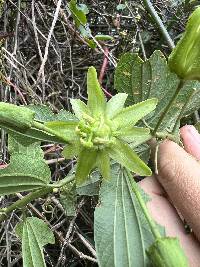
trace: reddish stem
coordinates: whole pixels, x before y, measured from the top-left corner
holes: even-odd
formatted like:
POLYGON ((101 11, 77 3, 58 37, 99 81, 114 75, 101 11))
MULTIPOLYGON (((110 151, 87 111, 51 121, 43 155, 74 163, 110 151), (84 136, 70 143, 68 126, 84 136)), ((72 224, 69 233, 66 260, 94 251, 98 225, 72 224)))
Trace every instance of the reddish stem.
MULTIPOLYGON (((102 66, 100 72, 99 78, 99 82, 101 85, 102 86, 103 79, 108 66, 108 57, 109 51, 108 47, 105 46, 104 49, 104 57, 102 66)), ((111 97, 112 97, 112 94, 108 92, 105 88, 102 87, 102 89, 104 92, 106 96, 111 97)))

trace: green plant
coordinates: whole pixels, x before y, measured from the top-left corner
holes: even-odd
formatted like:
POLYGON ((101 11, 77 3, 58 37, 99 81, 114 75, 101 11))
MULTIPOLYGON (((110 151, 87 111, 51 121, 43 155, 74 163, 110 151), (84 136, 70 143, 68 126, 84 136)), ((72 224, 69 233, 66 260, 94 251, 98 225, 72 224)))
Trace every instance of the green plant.
POLYGON ((93 67, 89 68, 87 78, 87 86, 88 100, 87 105, 80 100, 71 99, 71 102, 75 115, 67 111, 63 111, 57 114, 52 114, 46 106, 16 106, 6 103, 0 103, 0 125, 9 134, 8 147, 10 155, 10 164, 5 168, 0 170, 0 195, 7 195, 25 191, 30 193, 20 200, 7 207, 1 209, 0 221, 4 221, 12 211, 18 208, 23 209, 23 219, 16 229, 16 233, 22 240, 22 249, 24 266, 45 266, 43 248, 46 244, 55 242, 53 233, 41 219, 26 216, 25 206, 33 200, 47 194, 60 192, 61 203, 70 195, 70 202, 76 201, 76 195, 73 190, 80 192, 83 186, 87 185, 88 187, 84 194, 92 195, 92 182, 89 175, 91 171, 97 167, 100 172, 95 179, 100 184, 99 199, 99 204, 96 208, 94 221, 95 229, 95 242, 99 266, 147 266, 152 263, 156 266, 188 266, 187 260, 181 248, 177 239, 166 237, 162 229, 152 220, 146 207, 148 197, 138 187, 133 178, 133 174, 151 175, 151 170, 144 161, 148 162, 149 150, 147 142, 154 137, 158 140, 168 138, 179 141, 179 125, 181 118, 190 114, 200 107, 200 82, 181 78, 171 71, 164 56, 160 51, 156 51, 147 61, 143 62, 137 54, 127 53, 120 59, 115 74, 115 88, 120 92, 107 102, 98 81, 96 72, 93 67), (40 146, 40 141, 47 141, 60 143, 64 145, 63 154, 67 159, 78 155, 77 165, 74 172, 70 173, 62 180, 55 182, 51 181, 50 170, 43 157, 43 152, 40 146))

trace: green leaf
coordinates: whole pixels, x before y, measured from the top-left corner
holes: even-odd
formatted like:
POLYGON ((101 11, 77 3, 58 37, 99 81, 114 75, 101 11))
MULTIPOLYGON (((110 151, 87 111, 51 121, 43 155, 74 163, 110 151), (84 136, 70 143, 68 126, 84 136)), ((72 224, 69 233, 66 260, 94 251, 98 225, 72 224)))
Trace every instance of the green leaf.
POLYGON ((116 8, 119 12, 119 10, 123 10, 127 7, 126 6, 125 4, 118 4, 116 8))
POLYGON ((113 159, 127 168, 135 173, 140 175, 143 176, 150 176, 152 173, 150 169, 138 156, 129 146, 128 144, 124 143, 121 141, 116 139, 114 145, 113 143, 112 147, 108 148, 108 152, 111 158, 113 159))
POLYGON ((134 125, 141 119, 146 115, 150 113, 150 112, 154 110, 157 104, 157 99, 153 98, 125 108, 120 112, 113 118, 113 122, 119 129, 123 129, 125 127, 130 127, 134 125))
POLYGON ((105 150, 102 150, 98 151, 97 161, 97 165, 104 179, 109 179, 110 177, 110 160, 109 155, 105 150))
POLYGON ((79 27, 81 25, 86 25, 87 21, 87 18, 85 14, 87 14, 86 10, 77 5, 77 0, 71 0, 69 4, 70 11, 72 12, 72 16, 74 20, 77 27, 79 27))
POLYGON ((43 153, 40 147, 40 143, 32 143, 27 146, 23 146, 18 140, 9 137, 9 149, 11 153, 10 164, 5 168, 0 170, 0 195, 12 194, 13 193, 25 191, 29 191, 47 186, 50 180, 51 175, 50 170, 48 166, 45 162, 43 158, 43 153))
POLYGON ((27 107, 33 111, 35 112, 35 119, 38 121, 42 122, 51 121, 55 120, 55 115, 52 111, 51 108, 45 105, 28 105, 27 107))
POLYGON ((43 253, 43 248, 47 243, 53 244, 55 243, 55 239, 53 233, 48 227, 46 223, 45 223, 40 219, 33 217, 28 217, 21 223, 17 225, 16 230, 17 235, 19 236, 22 241, 22 246, 23 266, 26 267, 44 267, 46 266, 43 253))
POLYGON ((76 191, 76 186, 74 180, 63 187, 60 195, 60 201, 65 211, 67 216, 75 216, 76 214, 76 204, 77 200, 76 191))
POLYGON ((87 180, 81 184, 82 185, 76 187, 77 194, 82 195, 92 196, 100 194, 99 193, 99 192, 101 177, 100 172, 97 170, 93 170, 95 171, 91 172, 87 180))
POLYGON ((84 113, 87 114, 89 114, 87 106, 84 102, 79 99, 70 99, 70 102, 72 106, 72 108, 74 112, 76 117, 77 117, 80 121, 84 113))
POLYGON ((78 123, 77 121, 52 121, 50 122, 46 122, 44 125, 58 133, 64 136, 69 139, 69 141, 77 139, 76 138, 76 134, 75 130, 78 123))
POLYGON ((80 147, 79 140, 78 140, 74 142, 66 145, 63 150, 62 153, 62 154, 66 159, 70 159, 78 155, 80 151, 80 147))
POLYGON ((114 39, 112 36, 108 35, 102 35, 98 34, 100 35, 95 35, 94 39, 95 38, 97 41, 109 41, 114 39))
POLYGON ((9 103, 1 102, 0 103, 0 126, 4 128, 4 126, 12 129, 18 131, 25 131, 29 128, 30 128, 34 120, 35 114, 36 113, 27 108, 23 106, 17 106, 9 103))
POLYGON ((141 70, 143 62, 141 58, 136 54, 128 53, 126 53, 121 57, 119 63, 118 61, 117 67, 115 71, 114 84, 117 91, 127 93, 129 97, 128 98, 127 103, 128 105, 136 103, 142 101, 141 97, 140 99, 141 93, 141 89, 142 91, 141 84, 142 74, 141 70))
POLYGON ((114 164, 111 173, 111 180, 102 180, 102 185, 100 191, 100 196, 99 203, 95 209, 94 220, 94 233, 95 245, 97 253, 98 263, 100 267, 108 267, 112 266, 119 267, 125 266, 130 267, 134 266, 143 267, 149 266, 149 261, 145 252, 148 247, 153 243, 154 239, 148 224, 134 195, 128 178, 119 164, 114 164))
MULTIPOLYGON (((137 54, 127 53, 122 56, 117 66, 115 74, 115 88, 120 92, 124 92, 129 94, 128 100, 128 104, 138 103, 147 99, 156 97, 159 101, 155 111, 145 118, 150 127, 155 127, 161 115, 164 111, 173 96, 174 95, 180 81, 178 77, 173 73, 171 73, 164 56, 160 51, 155 51, 149 59, 145 62, 142 61, 137 54)), ((170 110, 166 114, 158 130, 161 131, 166 130, 171 131, 181 113, 182 117, 190 114, 200 107, 200 82, 194 81, 187 81, 182 89, 179 93, 170 110)))
POLYGON ((77 186, 81 185, 87 178, 90 172, 94 167, 96 162, 97 154, 98 153, 97 150, 95 150, 83 148, 79 155, 77 167, 76 174, 76 182, 77 186))
POLYGON ((64 110, 60 110, 58 114, 53 113, 52 109, 50 107, 43 105, 29 105, 27 107, 35 112, 35 119, 40 122, 44 122, 55 121, 63 121, 74 120, 76 121, 77 119, 73 114, 68 111, 64 110))
POLYGON ((115 136, 119 138, 121 140, 131 144, 132 147, 138 146, 138 145, 147 141, 152 138, 152 135, 150 134, 150 130, 146 128, 132 127, 130 128, 125 128, 120 130, 115 133, 115 136))
POLYGON ((92 115, 97 116, 105 112, 106 102, 105 96, 104 95, 97 78, 97 74, 95 69, 94 67, 90 67, 88 70, 87 77, 87 86, 88 100, 87 105, 92 114, 92 115))
POLYGON ((123 108, 128 95, 124 93, 118 93, 109 100, 106 105, 106 114, 109 119, 111 119, 120 112, 123 108))

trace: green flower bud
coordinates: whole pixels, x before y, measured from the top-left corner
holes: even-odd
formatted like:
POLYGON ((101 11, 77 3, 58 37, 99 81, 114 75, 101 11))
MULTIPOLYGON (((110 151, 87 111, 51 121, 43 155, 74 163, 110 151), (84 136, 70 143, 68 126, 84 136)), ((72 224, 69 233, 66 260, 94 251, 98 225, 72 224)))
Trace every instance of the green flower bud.
POLYGON ((199 50, 200 44, 200 8, 199 6, 191 15, 187 24, 185 32, 182 37, 179 41, 169 57, 169 61, 168 61, 171 71, 176 73, 181 79, 188 80, 200 80, 200 48, 199 50))
POLYGON ((176 238, 165 237, 157 240, 153 243, 149 249, 148 248, 147 254, 152 263, 153 267, 189 267, 189 265, 186 257, 181 247, 178 239, 176 238))
POLYGON ((22 130, 22 131, 26 130, 31 127, 34 119, 35 113, 35 112, 25 107, 13 105, 8 103, 0 102, 0 126, 7 128, 12 128, 18 130, 22 130))

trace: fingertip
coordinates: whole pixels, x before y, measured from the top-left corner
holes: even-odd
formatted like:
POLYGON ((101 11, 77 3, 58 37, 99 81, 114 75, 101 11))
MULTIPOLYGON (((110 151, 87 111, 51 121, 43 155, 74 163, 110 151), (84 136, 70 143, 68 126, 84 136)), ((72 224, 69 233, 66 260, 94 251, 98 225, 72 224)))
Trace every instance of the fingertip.
POLYGON ((180 129, 181 137, 182 138, 185 150, 193 156, 198 160, 200 160, 200 135, 196 129, 193 125, 185 125, 180 129))

